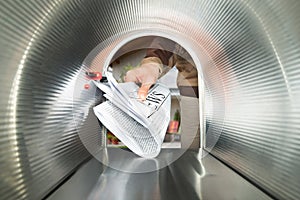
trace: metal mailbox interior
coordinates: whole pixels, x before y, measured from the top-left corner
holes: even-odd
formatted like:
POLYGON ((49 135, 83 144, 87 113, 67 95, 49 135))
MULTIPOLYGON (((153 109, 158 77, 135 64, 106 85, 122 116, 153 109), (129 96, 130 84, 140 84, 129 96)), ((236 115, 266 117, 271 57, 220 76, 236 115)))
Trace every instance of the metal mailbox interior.
MULTIPOLYGON (((223 0, 207 1, 190 0, 186 1, 156 0, 136 1, 124 0, 98 1, 58 1, 1 1, 0 31, 1 83, 0 115, 1 125, 1 179, 0 190, 2 199, 40 199, 45 197, 78 167, 82 163, 90 158, 90 154, 83 144, 87 144, 95 149, 102 144, 98 136, 101 128, 96 120, 89 117, 90 109, 101 100, 101 94, 97 94, 78 86, 86 80, 77 77, 86 67, 83 63, 87 56, 100 44, 100 51, 104 57, 110 55, 116 47, 130 38, 146 35, 160 35, 183 44, 200 64, 199 70, 203 81, 202 98, 203 123, 207 126, 205 130, 205 149, 272 197, 280 199, 299 199, 300 177, 298 170, 300 166, 299 136, 300 58, 300 2, 295 0, 254 1, 250 0, 230 1, 223 0)), ((105 61, 100 59, 96 61, 96 66, 105 61)))

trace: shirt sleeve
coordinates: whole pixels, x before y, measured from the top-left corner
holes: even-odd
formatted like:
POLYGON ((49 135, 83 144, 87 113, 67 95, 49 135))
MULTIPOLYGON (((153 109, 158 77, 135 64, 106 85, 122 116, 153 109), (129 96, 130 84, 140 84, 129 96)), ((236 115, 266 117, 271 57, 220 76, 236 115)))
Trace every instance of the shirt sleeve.
POLYGON ((172 56, 176 46, 176 43, 168 39, 160 37, 155 37, 152 41, 148 49, 147 50, 145 58, 146 57, 156 57, 160 59, 164 65, 169 65, 169 61, 172 56))
POLYGON ((160 70, 161 72, 159 77, 163 76, 165 74, 172 68, 174 63, 173 58, 173 53, 175 49, 176 43, 172 41, 165 38, 159 37, 155 37, 152 41, 148 49, 147 47, 146 55, 144 59, 144 60, 148 60, 157 61, 160 65, 160 70))
POLYGON ((150 48, 152 49, 147 49, 146 55, 145 58, 152 57, 156 57, 160 59, 162 63, 163 64, 165 65, 169 65, 169 61, 171 57, 174 54, 171 52, 166 50, 158 49, 150 48))

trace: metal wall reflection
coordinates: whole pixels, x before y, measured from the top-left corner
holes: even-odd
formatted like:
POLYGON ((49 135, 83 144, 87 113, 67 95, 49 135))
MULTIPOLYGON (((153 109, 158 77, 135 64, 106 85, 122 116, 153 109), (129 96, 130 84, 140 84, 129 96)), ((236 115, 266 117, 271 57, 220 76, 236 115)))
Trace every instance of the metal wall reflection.
MULTIPOLYGON (((229 12, 228 8, 222 12, 226 13, 231 12, 232 20, 228 24, 224 18, 217 23, 228 25, 223 27, 222 34, 218 35, 225 50, 228 63, 224 66, 222 59, 217 59, 215 62, 221 77, 219 83, 223 85, 223 92, 216 94, 210 93, 213 104, 210 110, 210 116, 211 122, 208 126, 207 139, 207 148, 211 149, 210 145, 214 145, 212 153, 244 175, 274 197, 280 199, 295 199, 299 198, 300 177, 296 170, 300 168, 299 133, 299 109, 300 57, 299 34, 300 30, 299 11, 300 6, 298 1, 285 2, 281 1, 267 1, 263 2, 249 1, 231 7, 229 12)), ((214 88, 213 84, 208 84, 214 88)))
MULTIPOLYGON (((1 133, 0 137, 1 143, 1 180, 0 189, 1 199, 41 199, 75 168, 90 156, 79 139, 73 117, 76 112, 76 107, 82 107, 94 103, 94 98, 90 101, 79 99, 73 99, 74 83, 76 79, 76 74, 81 67, 82 62, 92 46, 82 39, 85 35, 89 35, 89 29, 82 30, 86 20, 82 20, 81 13, 75 12, 75 8, 83 6, 75 2, 64 3, 60 1, 2 1, 0 8, 1 18, 0 22, 1 70, 1 102, 0 107, 1 133)), ((99 127, 92 126, 85 132, 97 134, 99 127)))
MULTIPOLYGON (((0 46, 1 70, 0 77, 1 85, 0 112, 1 132, 0 139, 1 175, 0 194, 3 199, 39 199, 43 197, 73 169, 89 156, 77 135, 77 128, 74 124, 74 113, 80 115, 75 108, 83 107, 87 111, 97 100, 94 95, 89 94, 74 97, 73 91, 84 93, 84 88, 74 88, 83 60, 100 43, 106 41, 107 46, 127 38, 127 34, 144 33, 170 35, 170 39, 177 38, 186 49, 193 50, 192 54, 200 61, 199 71, 203 72, 205 87, 205 111, 207 120, 206 149, 248 178, 271 195, 280 199, 299 199, 300 177, 297 170, 300 168, 299 133, 300 108, 299 104, 300 90, 300 4, 298 0, 285 1, 281 0, 265 1, 242 0, 238 1, 215 0, 199 1, 195 0, 179 1, 166 0, 128 1, 119 0, 105 1, 94 0, 90 1, 35 1, 1 1, 0 6, 0 46)), ((85 128, 87 142, 95 143, 99 127, 92 125, 85 128)))

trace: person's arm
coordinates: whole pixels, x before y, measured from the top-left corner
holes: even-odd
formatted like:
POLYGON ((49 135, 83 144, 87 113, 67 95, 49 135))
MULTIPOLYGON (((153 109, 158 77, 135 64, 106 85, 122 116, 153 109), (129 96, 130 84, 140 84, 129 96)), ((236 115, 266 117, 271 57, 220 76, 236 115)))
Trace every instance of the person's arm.
POLYGON ((145 100, 149 90, 151 86, 155 83, 162 73, 163 67, 163 65, 160 59, 156 57, 147 57, 149 58, 144 58, 141 62, 140 66, 134 69, 127 72, 124 78, 125 82, 133 82, 142 84, 138 92, 139 99, 143 101, 145 100))
MULTIPOLYGON (((171 52, 166 50, 158 49, 154 49, 152 48, 147 50, 145 58, 154 57, 158 58, 160 59, 162 64, 167 66, 169 65, 169 61, 170 57, 174 54, 171 52)), ((162 46, 161 48, 163 48, 162 46)))
POLYGON ((138 92, 138 95, 141 100, 145 100, 148 93, 148 91, 152 84, 154 84, 157 80, 160 77, 164 74, 170 69, 169 64, 170 59, 173 54, 172 52, 174 48, 174 43, 165 39, 157 38, 153 40, 153 41, 148 50, 147 48, 146 56, 142 60, 139 67, 135 69, 128 71, 124 78, 126 82, 131 82, 142 83, 141 87, 138 92))

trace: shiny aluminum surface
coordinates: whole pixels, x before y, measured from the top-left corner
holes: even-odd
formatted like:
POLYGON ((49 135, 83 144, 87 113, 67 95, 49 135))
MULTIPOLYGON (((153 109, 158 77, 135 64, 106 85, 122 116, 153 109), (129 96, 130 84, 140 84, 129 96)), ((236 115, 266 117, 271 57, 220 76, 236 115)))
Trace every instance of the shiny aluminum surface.
MULTIPOLYGON (((97 168, 97 160, 93 159, 86 164, 69 180, 57 191, 50 196, 47 200, 58 200, 65 199, 80 200, 84 199, 93 200, 103 199, 118 200, 163 200, 174 199, 178 200, 219 199, 226 200, 237 199, 250 200, 255 199, 266 200, 270 200, 271 198, 211 156, 207 156, 202 160, 200 151, 191 151, 183 153, 178 149, 163 149, 161 154, 165 154, 170 158, 173 156, 182 155, 180 158, 170 165, 159 170, 148 173, 130 173, 117 170, 107 167, 102 168, 99 162, 97 168), (94 183, 93 187, 91 183, 94 183)), ((139 165, 148 165, 150 162, 155 163, 155 159, 151 160, 137 158, 134 162, 126 162, 123 157, 119 155, 115 148, 112 148, 107 151, 114 158, 114 162, 119 162, 122 166, 125 163, 134 167, 139 167, 139 165)), ((110 155, 107 159, 111 160, 110 155)))
POLYGON ((86 113, 99 100, 92 90, 87 91, 78 84, 85 80, 77 76, 80 70, 85 70, 82 63, 90 52, 100 44, 104 43, 100 58, 93 66, 85 66, 96 70, 102 67, 111 51, 121 42, 137 35, 160 35, 178 42, 188 50, 197 65, 201 82, 201 111, 205 113, 202 125, 207 130, 205 148, 276 198, 281 199, 300 199, 300 176, 298 172, 300 168, 299 133, 300 108, 299 104, 300 94, 300 0, 286 0, 261 1, 249 0, 232 1, 222 0, 192 0, 182 1, 164 0, 148 0, 142 1, 120 0, 98 1, 27 0, 29 1, 0 1, 0 57, 1 61, 0 86, 0 142, 1 176, 0 193, 2 199, 41 199, 78 165, 89 156, 78 135, 78 129, 85 135, 84 141, 97 149, 101 145, 100 128, 94 120, 86 120, 86 113), (80 87, 73 88, 77 83, 80 87))

